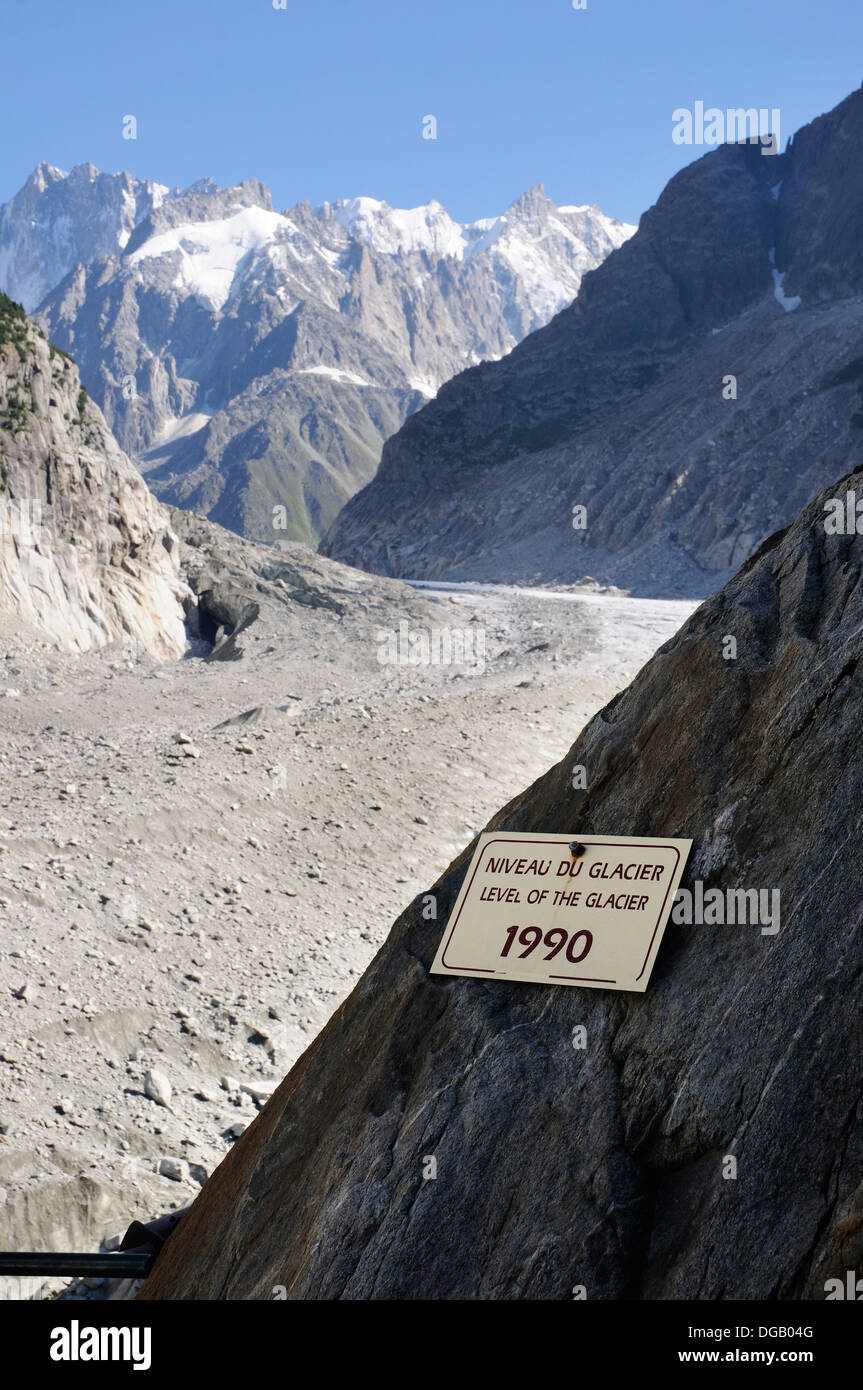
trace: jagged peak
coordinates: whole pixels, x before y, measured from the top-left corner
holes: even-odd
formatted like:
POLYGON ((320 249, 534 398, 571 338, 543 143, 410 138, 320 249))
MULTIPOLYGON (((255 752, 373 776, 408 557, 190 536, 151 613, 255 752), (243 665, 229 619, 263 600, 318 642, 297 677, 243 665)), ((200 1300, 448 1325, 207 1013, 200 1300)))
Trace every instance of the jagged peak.
POLYGON ((49 184, 60 182, 68 178, 68 172, 57 167, 46 161, 40 161, 24 183, 24 188, 35 188, 42 192, 49 184))
POLYGON ((70 180, 78 180, 93 183, 100 176, 101 172, 91 161, 83 161, 73 166, 68 176, 70 180))
POLYGON ((195 193, 212 194, 219 193, 223 191, 220 185, 210 176, 204 176, 191 183, 184 191, 184 193, 195 193))
POLYGON ((544 182, 537 182, 521 193, 508 207, 506 212, 516 214, 534 211, 549 204, 551 200, 547 198, 544 182))

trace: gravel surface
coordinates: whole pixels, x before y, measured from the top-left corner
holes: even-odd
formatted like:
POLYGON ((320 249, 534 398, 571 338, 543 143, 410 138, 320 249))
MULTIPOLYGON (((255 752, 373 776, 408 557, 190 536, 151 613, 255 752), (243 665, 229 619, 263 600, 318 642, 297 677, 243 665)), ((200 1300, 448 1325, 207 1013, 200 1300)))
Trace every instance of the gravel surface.
MULTIPOLYGON (((384 606, 356 597, 346 612, 310 607, 283 625, 269 612, 254 626, 237 661, 207 662, 200 656, 161 665, 135 648, 68 656, 8 631, 0 664, 0 910, 5 929, 0 957, 0 1246, 6 1249, 95 1249, 130 1223, 185 1206, 363 972, 401 908, 433 882, 489 816, 566 752, 581 727, 677 628, 694 605, 599 594, 412 590, 390 582, 384 606), (380 664, 381 617, 397 630, 404 595, 402 618, 484 634, 484 659, 473 666, 380 664)), ((126 1296, 132 1287, 91 1280, 72 1289, 77 1297, 126 1296)), ((20 1284, 10 1296, 34 1296, 20 1284)))

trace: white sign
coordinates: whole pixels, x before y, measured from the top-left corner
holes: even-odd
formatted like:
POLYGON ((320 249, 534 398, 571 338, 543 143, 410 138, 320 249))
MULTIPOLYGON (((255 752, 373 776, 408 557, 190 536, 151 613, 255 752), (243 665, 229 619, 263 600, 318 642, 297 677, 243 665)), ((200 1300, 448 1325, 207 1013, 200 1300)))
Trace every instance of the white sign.
POLYGON ((637 837, 483 832, 432 964, 432 973, 643 992, 647 986, 692 840, 637 837), (572 852, 574 842, 585 849, 572 852))

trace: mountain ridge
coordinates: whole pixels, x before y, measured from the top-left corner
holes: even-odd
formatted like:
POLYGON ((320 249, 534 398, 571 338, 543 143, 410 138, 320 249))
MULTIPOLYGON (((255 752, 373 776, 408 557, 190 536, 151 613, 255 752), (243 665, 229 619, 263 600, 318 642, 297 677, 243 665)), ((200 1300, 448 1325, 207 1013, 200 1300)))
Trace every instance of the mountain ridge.
POLYGON ((77 166, 68 176, 41 168, 0 214, 0 285, 35 296, 36 272, 55 281, 39 301, 37 318, 53 341, 73 356, 123 449, 136 460, 157 495, 256 539, 278 543, 283 536, 315 543, 348 497, 375 474, 384 440, 464 362, 501 356, 578 292, 583 274, 633 231, 590 206, 557 208, 536 184, 498 217, 457 224, 438 202, 407 210, 365 197, 275 212, 266 186, 254 179, 225 190, 203 180, 183 192, 77 166), (76 254, 76 235, 88 254, 76 254))
POLYGON ((701 597, 722 582, 761 537, 789 520, 811 495, 855 460, 858 381, 852 369, 863 340, 863 277, 858 239, 863 223, 863 200, 842 175, 849 158, 863 157, 863 94, 859 91, 796 135, 785 154, 765 157, 756 143, 723 146, 682 169, 642 217, 635 235, 585 277, 577 299, 498 362, 482 364, 454 378, 386 444, 377 477, 348 503, 321 543, 321 552, 369 569, 402 577, 570 582, 588 574, 642 593, 683 592, 701 597), (586 508, 588 524, 579 532, 571 525, 574 506, 586 508))

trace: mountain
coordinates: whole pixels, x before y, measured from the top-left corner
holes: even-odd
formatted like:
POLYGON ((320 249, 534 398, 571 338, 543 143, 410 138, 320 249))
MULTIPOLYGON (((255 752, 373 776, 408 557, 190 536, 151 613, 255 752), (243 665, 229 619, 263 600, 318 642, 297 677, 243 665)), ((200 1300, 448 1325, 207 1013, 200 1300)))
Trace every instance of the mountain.
POLYGON ((32 314, 42 300, 78 263, 87 264, 100 257, 120 255, 134 228, 172 194, 166 186, 139 180, 127 173, 111 175, 99 172, 91 163, 82 164, 67 173, 44 162, 40 163, 19 192, 5 205, 0 206, 0 288, 32 314))
POLYGON ((471 845, 401 914, 374 962, 204 1188, 161 1254, 141 1296, 146 1299, 571 1299, 577 1286, 588 1299, 823 1299, 827 1283, 863 1261, 863 1131, 858 1121, 863 1072, 860 868, 855 859, 863 770, 857 749, 863 702, 857 669, 863 647, 863 538, 826 532, 829 497, 855 502, 863 489, 859 470, 807 507, 791 528, 772 536, 588 725, 565 757, 490 820, 490 830, 692 837, 683 888, 780 893, 781 913, 763 925, 668 925, 648 991, 642 995, 432 975, 428 972, 470 859, 471 845), (573 790, 574 766, 587 768, 588 788, 573 790), (737 636, 737 657, 728 660, 728 635, 737 636))
POLYGON ((451 381, 386 444, 376 478, 347 504, 322 543, 321 552, 380 573, 419 578, 570 581, 589 575, 643 594, 682 592, 699 598, 719 585, 763 537, 790 520, 818 490, 859 460, 863 400, 863 181, 849 174, 863 159, 862 89, 797 133, 786 153, 765 157, 757 144, 724 145, 682 170, 642 218, 637 233, 585 278, 576 301, 499 361, 480 364, 451 381))
POLYGON ((135 459, 159 498, 201 513, 244 535, 273 543, 286 537, 316 542, 349 497, 375 474, 384 440, 464 365, 503 356, 577 294, 582 277, 635 230, 592 207, 557 207, 537 185, 495 218, 459 225, 439 203, 402 211, 368 197, 274 212, 268 189, 255 180, 224 190, 206 179, 183 191, 79 166, 68 175, 42 165, 0 215, 0 286, 32 308, 52 341, 71 354, 123 449, 135 459))

